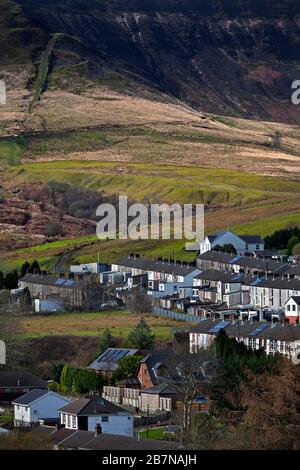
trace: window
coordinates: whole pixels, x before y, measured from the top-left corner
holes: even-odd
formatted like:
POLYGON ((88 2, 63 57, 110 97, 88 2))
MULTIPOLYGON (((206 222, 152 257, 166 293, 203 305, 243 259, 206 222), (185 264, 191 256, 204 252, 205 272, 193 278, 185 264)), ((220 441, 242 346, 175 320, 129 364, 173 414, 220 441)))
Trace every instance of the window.
POLYGON ((292 308, 293 312, 297 311, 296 310, 296 305, 294 304, 293 303, 292 308))
POLYGON ((61 415, 61 422, 64 426, 66 423, 66 416, 63 412, 61 415))
POLYGON ((259 250, 260 248, 259 244, 256 245, 256 250, 259 250))
POLYGON ((77 429, 76 428, 76 416, 73 416, 72 418, 73 428, 77 429))
POLYGON ((109 420, 110 419, 106 416, 102 416, 101 421, 104 422, 108 422, 109 420))
POLYGON ((290 305, 287 305, 287 311, 290 311, 290 305))
POLYGON ((67 415, 67 427, 69 427, 70 429, 71 425, 71 416, 69 415, 67 415))

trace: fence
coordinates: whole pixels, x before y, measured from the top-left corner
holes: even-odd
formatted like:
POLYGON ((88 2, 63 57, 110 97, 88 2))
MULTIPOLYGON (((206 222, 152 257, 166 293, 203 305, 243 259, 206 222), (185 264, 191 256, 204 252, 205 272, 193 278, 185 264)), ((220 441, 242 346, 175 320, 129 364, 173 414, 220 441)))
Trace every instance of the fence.
POLYGON ((159 307, 153 306, 152 309, 152 313, 162 316, 170 318, 176 320, 185 321, 189 322, 200 323, 201 319, 201 318, 195 315, 188 314, 176 312, 169 310, 163 309, 159 307))

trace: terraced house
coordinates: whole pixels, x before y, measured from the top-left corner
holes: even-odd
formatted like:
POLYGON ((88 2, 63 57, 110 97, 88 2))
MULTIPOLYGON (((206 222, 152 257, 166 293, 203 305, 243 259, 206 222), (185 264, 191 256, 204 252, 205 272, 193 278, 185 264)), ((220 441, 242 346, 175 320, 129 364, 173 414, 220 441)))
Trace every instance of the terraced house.
POLYGON ((72 273, 66 278, 63 273, 58 277, 50 275, 43 275, 27 274, 19 280, 19 286, 21 289, 28 288, 32 299, 49 300, 59 299, 63 301, 65 309, 87 309, 87 310, 100 307, 103 300, 103 290, 99 284, 92 282, 92 278, 86 278, 79 275, 76 279, 72 273))
POLYGON ((234 338, 238 341, 243 343, 252 349, 258 349, 263 348, 267 354, 272 354, 279 353, 284 355, 289 358, 295 357, 300 351, 300 324, 293 325, 285 323, 271 323, 259 321, 235 321, 215 319, 207 319, 202 321, 194 328, 189 331, 189 338, 190 352, 195 353, 201 349, 208 349, 219 332, 223 329, 229 337, 234 338))

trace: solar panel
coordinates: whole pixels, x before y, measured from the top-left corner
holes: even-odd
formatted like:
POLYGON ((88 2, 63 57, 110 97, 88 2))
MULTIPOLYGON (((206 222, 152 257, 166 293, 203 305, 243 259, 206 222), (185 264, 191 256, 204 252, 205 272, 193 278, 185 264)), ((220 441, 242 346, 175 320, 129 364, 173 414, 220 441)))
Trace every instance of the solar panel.
POLYGON ((233 259, 229 261, 230 264, 234 264, 236 262, 240 259, 241 259, 241 256, 239 255, 233 258, 233 259))
POLYGON ((232 278, 234 279, 232 280, 240 280, 243 276, 243 274, 238 274, 232 278))
POLYGON ((65 281, 65 279, 61 278, 62 279, 58 279, 55 283, 57 285, 62 285, 65 281))
POLYGON ((265 277, 257 277, 257 279, 250 285, 255 286, 256 286, 262 282, 265 281, 265 277))
POLYGON ((72 286, 74 284, 74 280, 67 280, 64 285, 67 286, 72 286))
POLYGON ((269 325, 270 324, 263 324, 261 325, 254 330, 254 331, 249 334, 249 336, 255 336, 265 330, 269 325))
POLYGON ((209 330, 209 333, 217 333, 222 329, 226 328, 227 325, 231 323, 231 322, 227 320, 223 320, 219 322, 219 323, 209 330))

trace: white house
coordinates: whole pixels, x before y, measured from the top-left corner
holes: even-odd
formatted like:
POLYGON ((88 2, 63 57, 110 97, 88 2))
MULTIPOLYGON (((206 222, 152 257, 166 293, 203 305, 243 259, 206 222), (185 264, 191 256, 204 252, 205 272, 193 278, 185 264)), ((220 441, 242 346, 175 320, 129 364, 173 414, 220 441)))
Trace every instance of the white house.
POLYGON ((258 251, 264 251, 264 242, 261 237, 256 235, 246 236, 238 235, 228 230, 225 231, 217 232, 215 234, 207 236, 205 238, 200 244, 200 255, 215 248, 216 246, 233 245, 235 249, 238 254, 243 254, 247 252, 258 251))
POLYGON ((134 417, 133 413, 128 412, 124 409, 109 401, 101 397, 95 396, 88 397, 79 399, 68 405, 63 407, 59 410, 60 414, 60 422, 66 429, 81 430, 95 432, 96 429, 102 433, 127 436, 133 436, 134 417))
POLYGON ((70 403, 70 400, 52 391, 42 390, 35 389, 18 398, 12 402, 14 409, 14 425, 17 427, 31 426, 36 423, 41 419, 59 419, 59 414, 58 410, 62 407, 70 403))
POLYGON ((299 323, 300 319, 300 296, 291 296, 285 305, 285 316, 289 321, 289 323, 294 324, 299 323))
POLYGON ((292 325, 285 323, 278 322, 274 323, 258 321, 238 321, 206 319, 202 321, 194 328, 189 333, 190 352, 195 353, 200 349, 208 349, 220 331, 224 329, 228 337, 235 338, 237 341, 242 342, 248 347, 254 350, 260 349, 264 349, 267 354, 272 354, 279 353, 290 359, 298 354, 300 349, 300 325, 296 324, 292 325))

